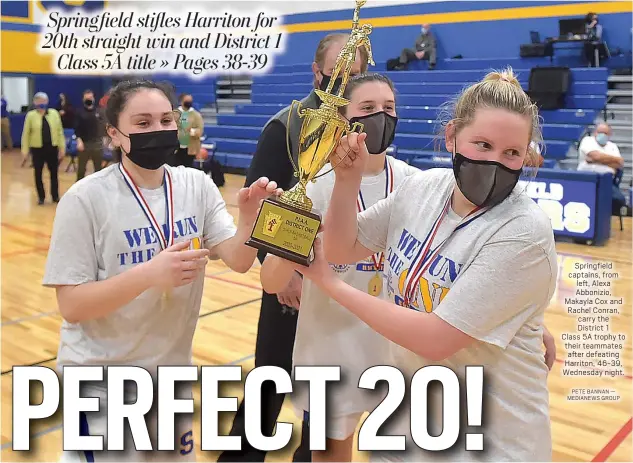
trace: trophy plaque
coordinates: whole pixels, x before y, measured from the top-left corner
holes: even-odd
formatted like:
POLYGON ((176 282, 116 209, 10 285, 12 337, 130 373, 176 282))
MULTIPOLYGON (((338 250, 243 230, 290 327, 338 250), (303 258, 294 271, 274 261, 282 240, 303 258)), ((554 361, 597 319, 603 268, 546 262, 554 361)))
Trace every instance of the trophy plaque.
POLYGON ((339 54, 327 90, 314 90, 322 102, 318 108, 302 108, 299 101, 293 101, 290 107, 287 126, 287 151, 298 181, 295 186, 278 197, 266 199, 262 205, 247 245, 307 267, 313 259, 313 247, 322 219, 319 213, 312 210, 312 202, 306 192, 307 183, 315 180, 343 136, 350 132, 362 129, 362 124, 356 123, 351 126, 339 111, 350 102, 342 96, 349 80, 351 69, 355 61, 358 47, 365 47, 369 57, 368 61, 373 65, 370 43, 368 37, 372 30, 372 26, 368 24, 359 26, 359 10, 368 0, 356 0, 352 30, 348 40, 339 54), (296 107, 298 117, 302 120, 297 149, 297 163, 290 151, 289 132, 291 117, 296 107), (334 92, 334 81, 341 77, 341 86, 334 92))

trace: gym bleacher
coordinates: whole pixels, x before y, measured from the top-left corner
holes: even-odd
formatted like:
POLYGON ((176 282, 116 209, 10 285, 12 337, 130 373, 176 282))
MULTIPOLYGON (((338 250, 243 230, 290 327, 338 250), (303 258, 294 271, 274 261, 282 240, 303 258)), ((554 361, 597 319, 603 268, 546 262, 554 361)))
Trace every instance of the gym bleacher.
MULTIPOLYGON (((518 74, 523 87, 527 90, 532 61, 523 59, 473 60, 443 60, 433 71, 419 70, 386 72, 384 64, 370 67, 369 71, 386 74, 393 80, 397 91, 398 132, 394 141, 398 158, 412 162, 417 158, 432 159, 448 156, 446 152, 437 152, 438 114, 443 104, 456 96, 462 88, 481 79, 489 70, 512 66, 518 74)), ((234 110, 225 109, 218 113, 216 122, 205 126, 205 144, 215 144, 215 158, 224 166, 231 169, 246 169, 249 165, 263 126, 272 115, 295 100, 300 100, 312 90, 312 76, 309 63, 295 65, 278 66, 271 74, 253 77, 249 102, 234 105, 234 110)), ((608 70, 604 68, 571 68, 572 82, 566 100, 566 109, 542 111, 545 146, 544 157, 546 167, 558 167, 563 159, 577 157, 575 150, 578 142, 606 104, 608 70)), ((426 63, 415 63, 420 69, 426 63)))

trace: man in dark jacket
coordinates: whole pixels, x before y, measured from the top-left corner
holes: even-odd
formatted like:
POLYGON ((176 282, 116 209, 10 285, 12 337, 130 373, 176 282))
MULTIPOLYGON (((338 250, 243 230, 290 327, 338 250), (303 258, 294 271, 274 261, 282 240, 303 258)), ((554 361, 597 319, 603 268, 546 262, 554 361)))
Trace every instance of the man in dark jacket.
POLYGON ((90 90, 85 90, 83 94, 83 108, 79 109, 76 114, 75 125, 75 134, 77 138, 78 160, 77 180, 81 180, 85 176, 88 160, 92 160, 95 172, 99 171, 102 167, 103 155, 103 134, 101 122, 98 117, 94 93, 90 90))
POLYGON ((417 60, 429 60, 429 70, 434 69, 436 64, 436 41, 434 36, 430 29, 431 27, 428 23, 421 26, 421 34, 416 40, 414 49, 407 48, 402 50, 396 70, 404 70, 408 69, 408 63, 417 60))
MULTIPOLYGON (((269 294, 263 291, 258 327, 255 355, 255 367, 266 366, 278 366, 292 374, 292 360, 297 320, 297 312, 301 298, 302 276, 297 272, 283 293, 269 294)), ((302 120, 296 113, 296 108, 290 118, 290 127, 287 123, 290 107, 286 107, 268 121, 261 134, 246 179, 246 187, 263 175, 276 183, 284 190, 292 188, 297 182, 288 153, 288 150, 297 161, 297 148, 302 120), (290 147, 287 143, 287 131, 290 139, 290 147)), ((334 33, 326 36, 319 43, 312 66, 314 87, 326 91, 338 54, 346 43, 349 34, 334 33)), ((239 461, 244 462, 264 462, 267 453, 251 447, 245 438, 244 405, 243 400, 234 419, 230 435, 242 437, 242 451, 224 451, 217 462, 239 461)), ((262 386, 262 400, 261 430, 264 435, 271 436, 286 394, 277 394, 274 383, 266 382, 262 386)), ((302 424, 301 442, 294 454, 293 461, 312 461, 308 441, 309 435, 308 424, 305 419, 302 424)), ((358 74, 367 70, 367 55, 364 49, 359 49, 351 74, 358 74)), ((320 104, 318 96, 312 92, 302 100, 303 108, 317 108, 320 104)), ((337 92, 342 78, 337 78, 332 92, 337 92)), ((257 254, 260 262, 264 261, 266 253, 261 251, 257 254)))

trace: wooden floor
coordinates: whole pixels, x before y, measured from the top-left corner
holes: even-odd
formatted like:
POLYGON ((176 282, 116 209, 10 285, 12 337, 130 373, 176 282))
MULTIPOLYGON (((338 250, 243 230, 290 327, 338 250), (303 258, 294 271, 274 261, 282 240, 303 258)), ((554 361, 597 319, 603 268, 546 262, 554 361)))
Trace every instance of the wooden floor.
MULTIPOLYGON (((624 232, 614 223, 611 241, 603 248, 560 243, 558 247, 561 270, 558 288, 546 315, 546 323, 557 339, 558 359, 549 377, 554 455, 554 461, 633 461, 631 438, 631 298, 631 241, 632 222, 626 218, 624 232), (567 314, 563 301, 575 287, 568 275, 577 262, 611 262, 619 277, 614 283, 614 295, 624 298, 621 315, 612 319, 611 331, 628 334, 624 356, 625 377, 600 379, 562 377, 562 362, 566 354, 560 334, 575 331, 575 318, 567 314), (566 400, 572 388, 599 388, 609 388, 621 397, 619 401, 605 402, 583 402, 566 400)), ((13 365, 36 364, 54 367, 61 319, 57 312, 54 291, 42 287, 41 282, 55 208, 49 198, 44 206, 37 206, 33 180, 33 170, 27 167, 21 168, 18 153, 2 153, 2 228, 2 356, 2 448, 1 461, 57 461, 61 448, 62 439, 60 415, 32 427, 34 450, 28 453, 12 452, 11 369, 13 365)), ((245 275, 234 274, 221 263, 211 262, 207 269, 207 279, 198 327, 194 340, 194 362, 204 365, 234 364, 243 366, 245 372, 252 368, 259 306, 261 294, 257 266, 245 275)), ((222 190, 231 211, 236 217, 235 193, 244 180, 239 176, 228 176, 228 183, 222 190)), ((288 449, 268 456, 268 461, 289 461, 297 441, 295 436, 288 449)), ((63 172, 65 163, 60 172, 61 192, 65 191, 74 182, 75 174, 63 172)), ((282 421, 297 422, 287 403, 281 415, 282 421)), ((218 454, 198 451, 198 461, 215 461, 218 454)), ((231 416, 221 424, 221 432, 228 432, 231 416)), ((356 452, 355 459, 365 461, 367 456, 356 452)), ((198 445, 199 421, 193 431, 198 445)), ((235 386, 235 396, 241 397, 240 386, 235 386)))

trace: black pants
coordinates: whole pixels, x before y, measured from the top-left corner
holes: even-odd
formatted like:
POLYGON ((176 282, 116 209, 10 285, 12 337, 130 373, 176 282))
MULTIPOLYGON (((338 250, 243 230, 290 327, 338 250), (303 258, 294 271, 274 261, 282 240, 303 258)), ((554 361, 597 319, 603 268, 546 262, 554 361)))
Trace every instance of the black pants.
MULTIPOLYGON (((292 359, 297 321, 297 312, 283 308, 275 295, 271 295, 264 292, 258 325, 255 355, 255 367, 266 366, 276 366, 282 368, 292 374, 292 359)), ((245 436, 245 418, 244 413, 245 401, 243 400, 234 419, 230 434, 232 436, 241 436, 242 446, 242 451, 225 451, 218 457, 218 462, 228 462, 232 461, 247 462, 265 462, 266 452, 254 448, 250 446, 245 436)), ((277 394, 274 383, 265 381, 262 385, 262 406, 261 427, 262 433, 266 436, 271 436, 286 394, 277 394)), ((311 453, 309 447, 309 433, 308 422, 303 421, 302 426, 301 442, 294 454, 293 461, 298 462, 311 462, 311 453)))
MULTIPOLYGON (((414 61, 419 60, 416 55, 416 51, 412 49, 407 48, 402 50, 399 60, 400 65, 404 67, 408 67, 408 63, 414 61)), ((420 60, 428 60, 430 68, 436 66, 436 49, 431 50, 426 50, 424 55, 420 60)))
POLYGON ((77 181, 78 181, 85 177, 86 169, 88 161, 92 160, 94 171, 95 172, 101 171, 103 160, 103 146, 101 140, 84 142, 84 151, 78 153, 78 160, 77 181))
POLYGON ((584 52, 587 62, 590 67, 598 67, 598 63, 596 60, 596 50, 598 50, 598 54, 599 56, 601 51, 600 49, 602 44, 599 42, 594 42, 588 41, 584 43, 584 52))
POLYGON ((49 146, 50 147, 36 148, 31 149, 32 154, 36 188, 38 194, 38 198, 41 202, 45 200, 45 193, 42 178, 44 165, 46 164, 50 173, 51 185, 51 195, 53 200, 55 201, 59 200, 58 180, 58 170, 59 164, 57 147, 49 146))

